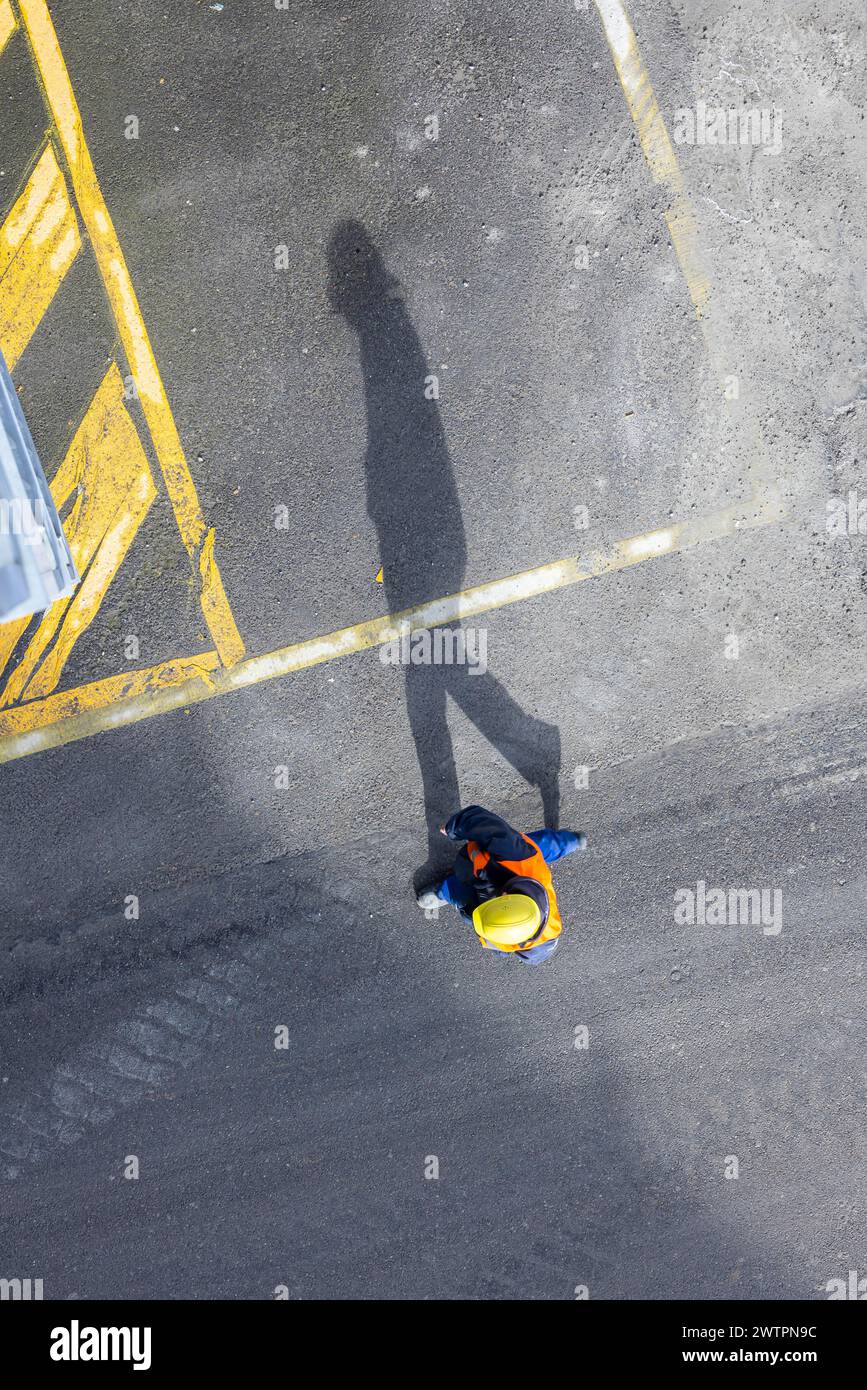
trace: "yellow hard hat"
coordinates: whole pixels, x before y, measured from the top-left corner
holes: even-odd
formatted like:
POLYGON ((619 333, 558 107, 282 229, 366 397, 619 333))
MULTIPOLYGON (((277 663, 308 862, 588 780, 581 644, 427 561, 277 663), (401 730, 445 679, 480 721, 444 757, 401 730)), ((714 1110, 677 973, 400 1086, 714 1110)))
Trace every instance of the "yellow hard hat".
POLYGON ((542 920, 539 906, 532 898, 524 894, 504 894, 482 903, 473 911, 473 924, 477 934, 480 938, 494 946, 509 947, 519 946, 527 942, 534 936, 542 920))

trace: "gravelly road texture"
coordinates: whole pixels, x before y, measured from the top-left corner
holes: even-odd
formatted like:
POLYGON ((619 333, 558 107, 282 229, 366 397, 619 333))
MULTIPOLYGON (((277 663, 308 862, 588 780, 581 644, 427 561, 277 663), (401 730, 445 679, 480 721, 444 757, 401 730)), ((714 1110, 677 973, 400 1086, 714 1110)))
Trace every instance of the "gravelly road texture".
MULTIPOLYGON (((865 531, 828 531, 829 500, 864 499, 865 322, 864 23, 858 3, 632 3, 629 13, 669 131, 697 104, 783 112, 779 144, 675 146, 713 283, 713 314, 699 325, 595 6, 454 0, 269 5, 55 0, 52 11, 99 179, 129 266, 242 635, 254 654, 740 502, 758 481, 780 499, 782 520, 486 614, 486 677, 384 666, 376 649, 2 766, 0 910, 0 1277, 43 1277, 46 1298, 304 1298, 548 1299, 825 1298, 827 1281, 867 1267, 864 1239, 865 531), (567 930, 559 954, 535 972, 486 958, 454 915, 426 922, 411 891, 439 813, 478 801, 531 831, 554 800, 560 743, 559 822, 589 834, 589 850, 554 870, 567 930), (781 891, 781 927, 677 923, 676 893, 698 885, 781 891), (429 373, 439 377, 439 400, 419 396, 429 373)), ((206 634, 163 489, 63 677, 66 688, 124 670, 124 638, 137 634, 146 665, 207 648, 206 634)), ((114 349, 114 331, 93 264, 81 256, 14 376, 50 475, 114 349)), ((46 123, 21 34, 0 59, 0 197, 5 215, 46 123)))

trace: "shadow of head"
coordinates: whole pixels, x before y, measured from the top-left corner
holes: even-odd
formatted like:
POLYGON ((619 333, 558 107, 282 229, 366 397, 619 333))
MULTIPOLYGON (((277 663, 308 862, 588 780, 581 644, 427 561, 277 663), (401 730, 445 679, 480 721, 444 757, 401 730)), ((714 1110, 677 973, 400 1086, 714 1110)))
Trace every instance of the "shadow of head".
POLYGON ((400 284, 389 274, 379 253, 362 223, 356 220, 343 220, 334 227, 328 249, 328 273, 327 294, 332 309, 343 316, 353 325, 360 326, 366 318, 400 297, 400 284))

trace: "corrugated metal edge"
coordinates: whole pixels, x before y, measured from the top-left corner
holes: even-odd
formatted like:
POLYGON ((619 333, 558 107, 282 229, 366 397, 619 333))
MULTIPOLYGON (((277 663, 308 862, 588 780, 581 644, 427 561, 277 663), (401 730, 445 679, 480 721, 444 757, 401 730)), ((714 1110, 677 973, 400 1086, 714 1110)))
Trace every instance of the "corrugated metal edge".
POLYGON ((6 363, 0 354, 0 623, 43 611, 75 590, 79 577, 50 490, 6 363))

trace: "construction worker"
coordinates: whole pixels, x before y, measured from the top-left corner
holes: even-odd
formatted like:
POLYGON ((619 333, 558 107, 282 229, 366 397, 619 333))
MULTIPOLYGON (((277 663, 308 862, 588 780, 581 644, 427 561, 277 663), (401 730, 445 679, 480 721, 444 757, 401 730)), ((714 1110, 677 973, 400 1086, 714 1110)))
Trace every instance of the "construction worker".
POLYGON ((418 906, 430 913, 440 903, 451 903, 474 928, 483 948, 533 965, 549 958, 558 947, 562 926, 549 866, 569 853, 586 848, 586 836, 571 831, 544 829, 529 836, 517 831, 497 815, 475 804, 454 814, 440 830, 448 839, 467 842, 458 855, 452 873, 437 885, 417 895, 418 906))

